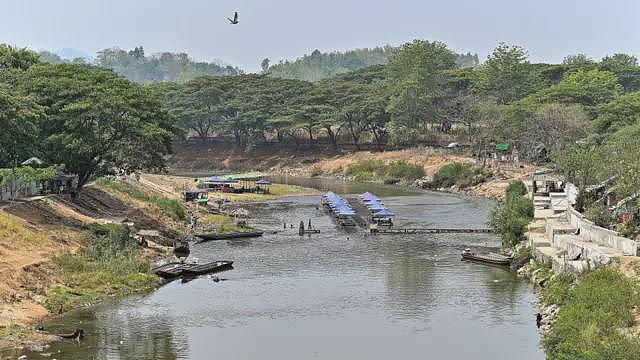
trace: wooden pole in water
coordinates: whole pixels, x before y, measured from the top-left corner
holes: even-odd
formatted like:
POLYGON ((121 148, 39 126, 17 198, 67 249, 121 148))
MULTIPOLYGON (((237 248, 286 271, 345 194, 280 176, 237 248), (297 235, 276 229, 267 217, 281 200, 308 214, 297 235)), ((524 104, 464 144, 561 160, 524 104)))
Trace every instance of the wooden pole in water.
POLYGON ((299 230, 299 235, 302 236, 304 235, 304 222, 302 221, 300 221, 299 230))

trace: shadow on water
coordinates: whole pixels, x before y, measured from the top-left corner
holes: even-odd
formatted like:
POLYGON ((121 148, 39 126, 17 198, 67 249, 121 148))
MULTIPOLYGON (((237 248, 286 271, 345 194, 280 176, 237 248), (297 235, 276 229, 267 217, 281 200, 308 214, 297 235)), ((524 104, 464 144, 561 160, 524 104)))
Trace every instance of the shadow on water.
MULTIPOLYGON (((504 269, 460 261, 463 248, 496 249, 500 240, 489 234, 438 234, 371 236, 360 230, 343 231, 318 205, 319 196, 298 196, 267 203, 247 204, 254 226, 268 231, 262 238, 209 242, 192 246, 190 255, 202 261, 225 259, 234 260, 234 269, 222 274, 227 281, 215 282, 209 277, 198 278, 187 283, 173 282, 148 295, 77 312, 56 321, 68 328, 83 327, 88 337, 82 344, 55 343, 46 352, 54 353, 58 359, 209 359, 213 357, 240 359, 340 359, 344 358, 376 360, 402 357, 406 359, 485 359, 514 358, 530 360, 544 359, 533 317, 536 311, 535 297, 529 285, 504 269), (297 223, 309 220, 323 233, 300 237, 297 232, 297 223), (284 230, 283 223, 295 225, 284 230)), ((486 200, 427 192, 396 191, 382 192, 382 187, 367 185, 366 189, 382 196, 386 204, 396 213, 398 224, 482 227, 492 203, 486 200)), ((325 181, 326 188, 345 193, 364 192, 363 184, 342 184, 335 186, 325 181)), ((45 358, 35 354, 28 354, 30 359, 45 358)))

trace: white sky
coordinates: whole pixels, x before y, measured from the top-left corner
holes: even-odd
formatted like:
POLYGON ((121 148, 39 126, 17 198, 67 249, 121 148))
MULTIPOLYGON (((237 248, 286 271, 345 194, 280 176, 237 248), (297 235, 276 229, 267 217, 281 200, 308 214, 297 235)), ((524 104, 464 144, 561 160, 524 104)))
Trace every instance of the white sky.
POLYGON ((75 48, 94 56, 99 49, 116 46, 126 49, 142 44, 147 53, 166 51, 184 51, 197 60, 221 60, 249 71, 257 70, 262 58, 269 57, 273 63, 281 59, 294 59, 317 48, 323 51, 342 50, 388 44, 398 45, 416 38, 445 41, 452 49, 461 52, 476 52, 483 58, 501 41, 520 45, 529 50, 532 61, 560 62, 566 54, 584 53, 596 59, 616 51, 640 56, 640 32, 636 23, 640 12, 640 0, 438 0, 213 0, 0 0, 0 42, 29 47, 36 50, 47 49, 75 48), (232 27, 226 20, 236 9, 240 14, 240 24, 232 27))

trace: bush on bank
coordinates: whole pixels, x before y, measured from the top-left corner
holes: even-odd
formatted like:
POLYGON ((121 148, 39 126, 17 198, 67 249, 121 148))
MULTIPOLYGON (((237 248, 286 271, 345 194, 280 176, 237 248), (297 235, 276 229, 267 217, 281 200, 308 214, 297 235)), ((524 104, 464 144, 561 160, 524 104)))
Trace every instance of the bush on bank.
POLYGON ((533 218, 534 214, 534 209, 533 202, 523 195, 522 187, 526 188, 523 182, 519 181, 511 184, 507 189, 506 198, 496 205, 490 214, 489 223, 500 235, 504 247, 512 247, 519 243, 523 238, 526 231, 526 227, 533 218))
POLYGON ((149 263, 139 258, 140 250, 136 242, 130 235, 129 229, 125 226, 116 224, 100 225, 91 225, 91 243, 78 254, 66 254, 56 257, 55 261, 61 270, 63 285, 58 285, 48 292, 45 305, 53 314, 61 308, 66 310, 112 297, 118 297, 147 291, 156 287, 159 283, 158 277, 151 273, 149 263))
POLYGON ((433 188, 449 188, 455 185, 460 188, 464 188, 476 185, 482 183, 493 175, 489 169, 479 166, 456 162, 451 164, 447 164, 439 168, 434 177, 430 185, 433 188))
POLYGON ((555 322, 543 342, 548 358, 552 360, 585 359, 637 359, 640 352, 640 340, 637 336, 625 335, 622 330, 635 325, 634 308, 640 305, 639 297, 640 287, 636 281, 621 274, 619 270, 612 268, 602 268, 582 274, 574 283, 572 275, 555 275, 543 293, 543 303, 548 305, 553 304, 561 306, 555 322))

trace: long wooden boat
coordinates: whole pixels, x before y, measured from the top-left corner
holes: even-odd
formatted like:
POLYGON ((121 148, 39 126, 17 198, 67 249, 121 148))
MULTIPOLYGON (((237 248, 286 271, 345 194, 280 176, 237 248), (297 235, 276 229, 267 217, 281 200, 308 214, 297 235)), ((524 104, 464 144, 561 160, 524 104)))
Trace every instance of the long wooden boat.
POLYGON ((193 266, 184 270, 183 275, 186 276, 195 276, 208 274, 222 271, 227 270, 233 269, 233 261, 217 261, 199 265, 193 266))
POLYGON ((511 264, 512 258, 502 255, 494 253, 474 253, 467 249, 462 252, 462 259, 467 260, 481 262, 496 265, 500 265, 507 266, 511 264))
POLYGON ((184 272, 184 270, 191 264, 187 264, 178 262, 172 262, 152 269, 152 272, 161 277, 167 279, 175 278, 181 276, 184 272))
POLYGON ((213 233, 197 234, 196 237, 200 238, 200 242, 219 240, 223 240, 241 238, 245 238, 260 237, 265 233, 261 231, 256 232, 244 232, 222 233, 223 234, 217 233, 213 233))
POLYGON ((187 276, 191 277, 201 275, 233 269, 232 265, 234 261, 216 261, 203 264, 192 264, 175 262, 166 264, 152 269, 152 272, 161 277, 167 279, 174 279, 183 276, 187 276))

